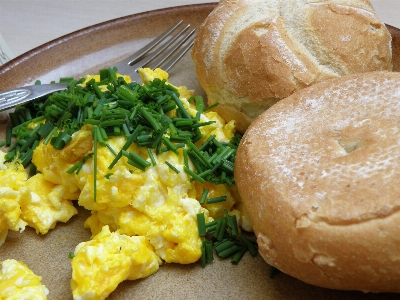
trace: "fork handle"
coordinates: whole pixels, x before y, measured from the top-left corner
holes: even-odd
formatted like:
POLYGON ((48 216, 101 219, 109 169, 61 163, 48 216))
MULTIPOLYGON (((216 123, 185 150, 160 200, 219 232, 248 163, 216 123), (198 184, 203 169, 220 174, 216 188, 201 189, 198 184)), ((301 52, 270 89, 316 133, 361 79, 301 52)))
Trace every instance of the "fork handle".
POLYGON ((50 94, 59 91, 66 89, 67 84, 61 83, 56 83, 52 84, 46 84, 26 86, 14 89, 9 90, 4 92, 0 92, 0 111, 2 111, 24 103, 31 101, 50 94))

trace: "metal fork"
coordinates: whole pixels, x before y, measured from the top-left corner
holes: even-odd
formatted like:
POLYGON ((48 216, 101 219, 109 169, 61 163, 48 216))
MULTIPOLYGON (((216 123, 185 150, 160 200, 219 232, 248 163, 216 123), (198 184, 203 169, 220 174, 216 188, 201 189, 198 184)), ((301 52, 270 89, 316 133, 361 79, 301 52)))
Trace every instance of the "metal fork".
MULTIPOLYGON (((142 48, 129 57, 113 65, 118 68, 118 73, 130 76, 133 81, 140 81, 140 76, 137 69, 147 67, 154 69, 161 66, 163 70, 167 71, 179 61, 183 56, 192 46, 195 38, 194 29, 187 33, 190 26, 189 24, 168 39, 168 36, 178 30, 183 21, 180 21, 142 48)), ((55 83, 49 84, 31 85, 9 90, 4 92, 0 92, 0 111, 14 107, 50 94, 59 91, 66 89, 67 83, 55 83)))

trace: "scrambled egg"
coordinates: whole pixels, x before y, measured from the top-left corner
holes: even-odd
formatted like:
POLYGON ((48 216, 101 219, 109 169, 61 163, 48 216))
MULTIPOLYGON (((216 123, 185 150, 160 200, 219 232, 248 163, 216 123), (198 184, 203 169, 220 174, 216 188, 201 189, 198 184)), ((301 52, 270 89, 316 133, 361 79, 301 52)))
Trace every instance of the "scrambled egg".
POLYGON ((94 237, 91 241, 81 243, 76 247, 75 256, 72 262, 72 267, 73 271, 72 276, 71 287, 74 299, 105 299, 117 286, 122 281, 128 279, 133 280, 149 276, 157 271, 161 262, 160 258, 154 253, 152 247, 146 238, 142 236, 128 236, 110 232, 108 226, 104 226, 101 232, 94 237))
MULTIPOLYGON (((97 146, 97 177, 96 202, 94 198, 94 157, 87 159, 79 173, 66 173, 74 164, 93 152, 92 125, 85 125, 82 129, 74 134, 70 143, 62 150, 56 150, 49 144, 40 143, 35 150, 32 160, 40 173, 28 179, 24 171, 15 164, 0 165, 0 180, 7 182, 7 188, 0 188, 0 242, 5 239, 8 230, 23 230, 26 225, 33 227, 42 235, 55 226, 57 221, 67 222, 77 212, 71 201, 78 199, 78 204, 93 212, 84 225, 92 231, 92 240, 78 245, 71 262, 73 270, 71 284, 74 299, 105 299, 117 286, 121 281, 146 277, 156 272, 161 262, 187 264, 195 262, 201 257, 201 240, 198 231, 196 214, 205 212, 206 222, 224 216, 225 209, 236 216, 240 225, 247 230, 251 227, 241 205, 235 187, 229 188, 225 185, 215 185, 208 182, 204 184, 194 181, 183 171, 184 162, 181 148, 178 155, 170 151, 154 156, 157 163, 142 171, 128 164, 127 158, 123 156, 112 169, 107 169, 115 157, 108 147, 97 146), (227 196, 227 201, 201 206, 198 202, 205 188, 209 190, 209 197, 227 196), (164 162, 168 162, 181 172, 176 173, 164 162)), ((226 123, 217 113, 209 111, 201 115, 201 122, 215 121, 215 123, 200 128, 204 137, 196 143, 200 145, 212 134, 221 142, 227 142, 234 136, 235 128, 233 121, 226 123)), ((197 112, 195 106, 186 100, 194 93, 183 86, 177 87, 183 103, 189 114, 195 116, 197 112)), ((168 79, 168 74, 161 70, 142 69, 140 73, 144 84, 156 78, 168 79)), ((107 142, 112 149, 117 153, 121 150, 126 141, 124 136, 111 136, 107 142)), ((150 161, 147 149, 132 144, 127 150, 136 152, 143 158, 150 161)))
POLYGON ((18 161, 4 164, 4 158, 5 154, 0 150, 0 181, 3 185, 0 189, 0 247, 5 241, 8 230, 18 231, 23 231, 26 225, 33 227, 37 233, 45 234, 56 225, 58 221, 66 222, 78 212, 70 200, 63 198, 63 187, 52 183, 44 179, 42 174, 38 174, 28 179, 27 173, 18 161))
POLYGON ((9 300, 31 299, 32 300, 42 300, 46 299, 49 292, 45 285, 40 284, 42 277, 35 275, 24 263, 11 259, 0 262, 0 299, 9 300))

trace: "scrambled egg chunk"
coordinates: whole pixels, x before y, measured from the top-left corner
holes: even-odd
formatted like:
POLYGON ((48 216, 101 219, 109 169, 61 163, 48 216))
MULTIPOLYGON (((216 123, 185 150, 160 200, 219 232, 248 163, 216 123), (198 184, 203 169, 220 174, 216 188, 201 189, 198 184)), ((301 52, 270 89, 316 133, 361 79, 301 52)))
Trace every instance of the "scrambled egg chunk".
POLYGON ((23 231, 27 223, 21 219, 21 210, 19 202, 19 184, 26 181, 27 177, 26 171, 22 167, 17 164, 12 163, 8 164, 4 164, 4 159, 5 153, 0 150, 0 182, 2 182, 2 186, 0 188, 0 246, 4 243, 8 233, 8 230, 19 231, 23 231))
MULTIPOLYGON (((73 206, 72 202, 64 198, 64 187, 45 180, 42 174, 37 174, 29 179, 25 170, 18 161, 5 164, 3 158, 0 162, 0 181, 5 184, 0 189, 0 246, 4 243, 8 230, 23 231, 26 225, 35 228, 37 233, 45 234, 56 225, 57 221, 67 222, 73 215, 77 214, 77 209, 73 206)), ((0 156, 4 158, 4 153, 0 151, 0 156)))
POLYGON ((75 250, 75 255, 72 261, 72 274, 71 287, 74 299, 97 299, 95 300, 105 299, 117 286, 121 282, 126 279, 133 280, 146 277, 154 273, 158 270, 161 261, 158 256, 154 253, 152 247, 146 238, 142 236, 128 236, 110 232, 109 227, 105 225, 99 233, 91 241, 80 243, 75 250))
POLYGON ((8 259, 0 263, 0 299, 9 300, 18 300, 22 299, 39 300, 47 299, 49 292, 45 285, 41 284, 42 277, 36 275, 23 263, 12 259, 8 259))

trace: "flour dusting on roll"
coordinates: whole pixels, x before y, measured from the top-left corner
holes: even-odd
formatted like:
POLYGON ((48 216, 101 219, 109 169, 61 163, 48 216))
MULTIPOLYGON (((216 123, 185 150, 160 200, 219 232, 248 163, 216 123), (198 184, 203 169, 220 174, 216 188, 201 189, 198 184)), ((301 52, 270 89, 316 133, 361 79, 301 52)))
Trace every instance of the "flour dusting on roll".
POLYGON ((371 72, 327 80, 297 92, 276 104, 256 119, 245 134, 238 149, 235 167, 235 180, 257 237, 260 253, 268 263, 286 273, 308 283, 326 288, 380 292, 400 292, 400 73, 390 72, 371 72))
POLYGON ((298 90, 323 80, 355 73, 392 69, 391 56, 391 37, 385 26, 378 18, 368 0, 293 0, 289 1, 279 0, 222 0, 201 26, 192 51, 192 56, 200 83, 206 92, 209 104, 220 103, 216 109, 223 118, 236 120, 238 130, 244 132, 251 122, 260 114, 278 101, 298 90))

